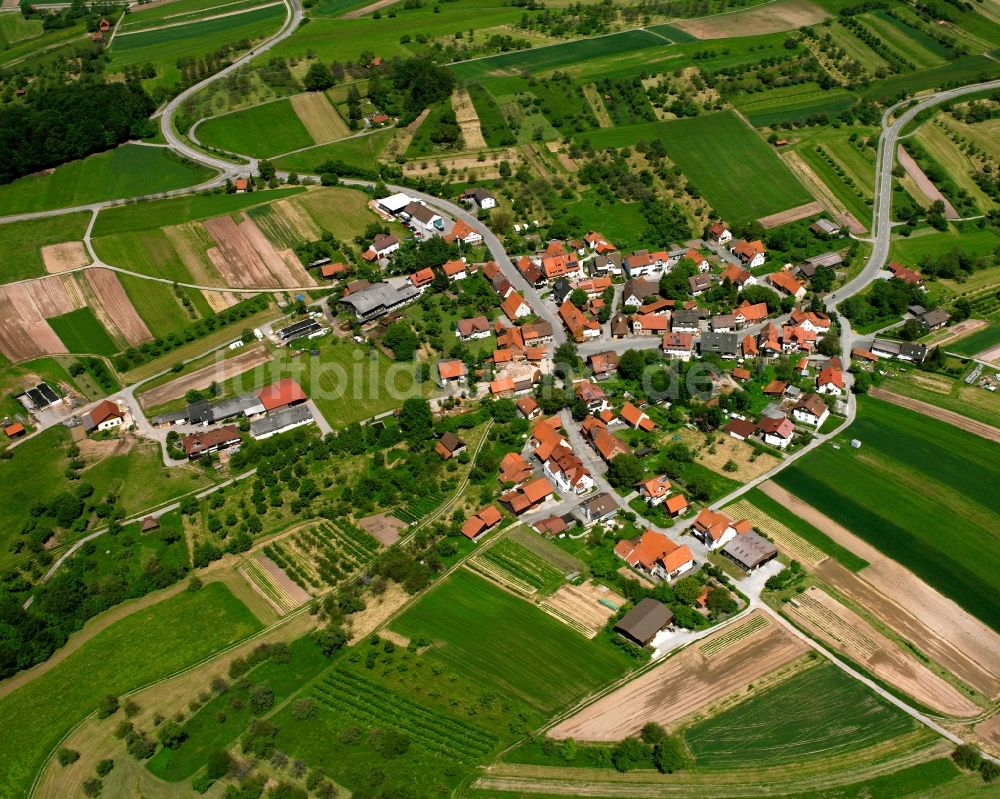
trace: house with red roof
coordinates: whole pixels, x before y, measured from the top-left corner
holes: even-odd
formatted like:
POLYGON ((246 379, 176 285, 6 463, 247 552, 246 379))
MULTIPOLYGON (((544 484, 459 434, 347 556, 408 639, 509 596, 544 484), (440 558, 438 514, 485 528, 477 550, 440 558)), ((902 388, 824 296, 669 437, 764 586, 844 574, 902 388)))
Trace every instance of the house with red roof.
POLYGON ((445 262, 441 267, 443 272, 448 278, 452 282, 465 279, 468 275, 468 267, 465 261, 461 259, 454 259, 445 262))
POLYGON ((724 282, 728 280, 731 284, 737 287, 738 291, 742 291, 747 286, 752 285, 756 285, 757 281, 755 277, 746 269, 736 264, 730 264, 720 273, 720 279, 724 282))
POLYGON ((326 279, 334 279, 346 273, 350 270, 349 266, 340 262, 323 264, 320 269, 321 276, 326 279))
POLYGON ((622 454, 630 454, 631 450, 625 442, 610 433, 604 428, 595 428, 591 439, 594 447, 600 456, 609 464, 616 456, 622 454))
POLYGON ((641 429, 647 432, 653 431, 656 427, 655 422, 645 413, 631 402, 626 401, 619 413, 620 417, 633 429, 641 429))
POLYGON ((687 499, 682 493, 675 493, 667 497, 663 505, 664 511, 672 518, 676 518, 685 512, 689 506, 687 499))
POLYGON ((423 291, 433 283, 435 275, 432 268, 427 267, 410 275, 410 282, 414 287, 423 291))
POLYGON ((805 283, 794 277, 790 271, 783 269, 767 275, 766 279, 768 283, 782 295, 793 297, 797 300, 802 299, 806 293, 805 283))
POLYGON ((909 285, 924 288, 924 280, 918 272, 897 262, 891 262, 888 269, 893 278, 901 280, 909 285))
POLYGON ((541 409, 536 400, 530 396, 525 396, 520 398, 516 402, 516 406, 518 411, 522 417, 529 421, 534 419, 541 415, 541 409))
POLYGON ((538 477, 511 491, 500 496, 500 501, 509 506, 513 513, 519 516, 528 511, 538 507, 554 494, 554 490, 548 479, 544 477, 538 477))
POLYGON ((733 315, 735 323, 740 327, 761 322, 768 318, 768 309, 766 303, 760 303, 752 304, 745 300, 733 310, 733 315))
POLYGON ((265 410, 269 412, 307 402, 308 397, 295 380, 291 378, 284 378, 258 391, 258 397, 265 410))
POLYGON ((664 474, 645 481, 640 484, 639 489, 640 494, 650 506, 657 506, 665 501, 672 491, 672 485, 669 479, 664 474))
POLYGON ((491 327, 488 319, 484 316, 480 316, 459 320, 456 326, 456 334, 461 340, 466 341, 487 338, 491 333, 491 327))
POLYGON ((464 382, 467 376, 467 368, 464 362, 458 359, 441 360, 437 364, 439 387, 444 388, 450 385, 464 382))
POLYGON ((790 315, 791 324, 802 327, 802 328, 818 335, 822 335, 829 331, 831 324, 830 318, 825 313, 810 311, 804 311, 796 307, 790 315))
POLYGON ((694 567, 694 559, 689 547, 685 545, 678 545, 663 534, 652 530, 646 530, 639 538, 632 540, 621 540, 615 547, 615 554, 633 568, 650 576, 665 580, 672 580, 694 567))
POLYGON ((503 517, 500 511, 494 505, 488 505, 471 517, 461 526, 461 533, 471 540, 475 540, 484 533, 491 529, 501 522, 503 517))
POLYGON ((833 365, 826 365, 818 374, 816 380, 817 386, 816 391, 822 394, 840 395, 844 390, 846 385, 842 370, 838 367, 833 365))
POLYGON ((501 309, 508 319, 512 322, 532 314, 532 309, 520 294, 513 290, 501 303, 501 309))
POLYGON ((506 454, 501 461, 499 466, 498 479, 501 485, 518 485, 524 482, 533 476, 533 469, 529 462, 522 457, 519 453, 513 452, 506 454))
POLYGON ((564 494, 572 493, 581 494, 585 493, 593 488, 595 484, 590 472, 584 465, 582 461, 568 445, 555 448, 543 465, 543 472, 555 485, 560 492, 564 494))
POLYGON ((451 231, 443 236, 444 240, 451 243, 456 241, 467 245, 474 246, 483 243, 483 237, 481 233, 463 220, 459 219, 455 223, 451 231))
POLYGON ((816 342, 816 333, 799 326, 786 325, 782 327, 781 340, 781 348, 784 353, 802 351, 809 352, 813 350, 816 342))
POLYGON ((794 423, 785 415, 779 417, 763 416, 757 424, 758 428, 762 435, 764 443, 782 449, 786 448, 794 436, 794 423))
POLYGON ((691 528, 694 535, 711 550, 719 549, 734 538, 737 534, 737 524, 743 527, 744 520, 740 523, 735 523, 727 514, 707 508, 703 508, 695 519, 691 528))
POLYGON ((692 356, 694 345, 694 338, 692 334, 687 332, 668 332, 663 335, 661 343, 661 348, 665 356, 672 358, 676 358, 683 361, 689 361, 692 356))
POLYGON ((362 256, 368 261, 375 261, 384 258, 399 250, 401 244, 396 237, 390 234, 384 234, 380 233, 375 236, 371 245, 362 256))
POLYGON ((123 425, 126 416, 116 402, 105 399, 100 402, 87 414, 81 418, 84 429, 87 433, 95 431, 104 431, 123 425))
POLYGON ((632 333, 636 335, 661 335, 670 330, 670 314, 637 314, 632 317, 631 323, 632 333))
POLYGON ((583 401, 591 412, 598 412, 608 406, 606 393, 600 385, 588 380, 580 380, 573 384, 574 393, 577 398, 583 401))
POLYGON ((559 307, 559 314, 569 332, 577 343, 601 336, 601 327, 599 323, 588 319, 571 301, 567 300, 559 307))
POLYGON ((757 431, 757 427, 754 423, 743 419, 735 418, 723 427, 723 431, 733 438, 742 441, 747 440, 757 431))
POLYGON ((234 425, 227 425, 222 427, 189 434, 182 439, 181 443, 186 454, 189 459, 194 459, 204 454, 220 451, 236 445, 242 441, 238 428, 234 425))
POLYGON ((723 245, 732 240, 732 233, 725 224, 720 221, 716 221, 709 225, 708 230, 708 239, 717 243, 723 245))
POLYGON ((795 420, 819 428, 829 416, 829 410, 826 404, 818 394, 811 393, 802 397, 792 410, 792 415, 795 420))
POLYGON ((756 240, 751 242, 742 239, 734 241, 730 247, 730 252, 736 256, 749 270, 763 265, 766 260, 766 249, 762 241, 756 240))

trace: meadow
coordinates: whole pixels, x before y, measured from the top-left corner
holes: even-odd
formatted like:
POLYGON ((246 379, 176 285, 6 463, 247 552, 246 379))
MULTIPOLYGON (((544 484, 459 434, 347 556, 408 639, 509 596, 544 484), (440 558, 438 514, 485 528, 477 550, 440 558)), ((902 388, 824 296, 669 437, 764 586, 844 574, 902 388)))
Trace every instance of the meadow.
POLYGON ((632 146, 640 140, 660 139, 669 157, 731 226, 811 202, 811 198, 776 154, 756 133, 731 112, 720 112, 697 117, 592 131, 578 135, 597 149, 632 146))
POLYGON ((222 583, 209 583, 199 592, 183 592, 112 624, 50 670, 0 700, 0 717, 6 732, 0 739, 0 797, 12 799, 25 796, 33 778, 52 748, 74 725, 96 709, 99 699, 108 694, 119 695, 163 678, 257 631, 261 625, 246 607, 222 583))
POLYGON ((683 735, 700 769, 715 770, 798 764, 807 759, 829 758, 865 748, 916 729, 916 722, 831 664, 823 663, 794 676, 715 716, 697 723, 684 731, 683 735))
POLYGON ((394 134, 394 129, 388 128, 369 134, 352 137, 327 144, 315 146, 305 150, 276 158, 274 162, 277 169, 282 170, 305 172, 314 172, 318 165, 329 160, 340 161, 355 168, 369 170, 378 160, 387 143, 394 134))
POLYGON ((120 349, 89 307, 84 307, 71 312, 47 319, 50 325, 70 353, 103 355, 108 356, 116 353, 120 349))
POLYGON ((625 673, 629 665, 628 659, 599 640, 589 641, 528 603, 516 598, 485 580, 465 571, 459 571, 429 593, 391 624, 393 630, 408 637, 429 639, 436 643, 427 656, 477 682, 503 694, 509 695, 543 713, 549 713, 625 673))
POLYGON ((947 86, 968 84, 1000 78, 1000 63, 982 55, 969 55, 954 60, 940 66, 894 76, 874 81, 861 92, 865 98, 891 100, 905 93, 911 95, 918 92, 947 86))
POLYGON ((812 115, 823 113, 832 118, 851 107, 856 98, 845 89, 839 88, 824 90, 815 83, 806 83, 793 86, 779 88, 734 98, 734 105, 749 118, 750 122, 756 126, 775 125, 783 122, 806 118, 812 115))
POLYGON ((0 187, 0 215, 70 207, 112 199, 136 197, 196 185, 207 180, 214 174, 211 170, 177 158, 163 148, 133 144, 126 144, 112 150, 59 166, 50 174, 26 176, 0 187))
MULTIPOLYGON (((882 388, 922 401, 1000 428, 1000 396, 976 386, 938 374, 929 379, 925 374, 912 372, 894 374, 882 383, 882 388)), ((993 339, 985 338, 986 345, 1000 344, 1000 326, 991 327, 993 339)), ((946 344, 941 348, 947 352, 953 352, 955 346, 961 346, 965 338, 952 344, 946 344)), ((981 340, 972 344, 970 348, 978 347, 981 340)))
POLYGON ((118 30, 119 34, 147 29, 156 26, 186 24, 206 17, 246 10, 271 0, 218 0, 214 2, 203 0, 173 0, 168 4, 150 6, 138 5, 126 16, 118 30))
POLYGON ((885 553, 994 629, 1000 629, 1000 508, 995 487, 1000 476, 994 443, 923 415, 873 399, 861 397, 857 422, 838 440, 839 451, 824 445, 775 476, 775 481, 885 553), (856 437, 863 445, 855 451, 847 442, 856 437))
POLYGON ((285 198, 305 192, 305 187, 289 187, 280 189, 239 194, 212 193, 187 195, 182 197, 152 201, 100 210, 92 235, 96 238, 116 233, 124 233, 157 228, 231 214, 250 207, 285 198))
POLYGON ((877 132, 867 128, 850 132, 859 134, 856 142, 851 142, 845 129, 817 128, 798 135, 800 142, 794 146, 795 151, 816 174, 843 205, 851 213, 863 224, 869 224, 872 212, 870 202, 873 195, 874 165, 874 149, 858 146, 864 137, 871 137, 873 141, 877 141, 877 132))
POLYGON ((236 153, 266 158, 293 150, 314 145, 314 141, 297 115, 288 99, 281 99, 224 115, 203 120, 197 127, 194 134, 200 142, 208 146, 236 153))
POLYGON ((0 235, 4 243, 4 257, 0 267, 0 281, 5 283, 45 275, 46 271, 40 252, 41 246, 82 240, 91 216, 87 212, 54 217, 10 223, 0 226, 0 235))
POLYGON ((1000 324, 992 323, 986 327, 953 343, 945 344, 944 350, 967 356, 974 356, 986 350, 1000 345, 1000 324))

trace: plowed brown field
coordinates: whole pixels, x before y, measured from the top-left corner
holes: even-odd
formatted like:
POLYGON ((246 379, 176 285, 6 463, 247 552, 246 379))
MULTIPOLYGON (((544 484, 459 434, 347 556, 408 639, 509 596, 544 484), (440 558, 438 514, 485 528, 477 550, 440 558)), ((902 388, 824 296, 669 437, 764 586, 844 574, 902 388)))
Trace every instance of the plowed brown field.
POLYGON ((70 275, 64 276, 53 275, 15 284, 0 286, 0 349, 7 358, 14 361, 49 354, 67 353, 67 349, 45 319, 67 313, 84 306, 84 298, 70 275))
POLYGON ((129 345, 136 345, 151 340, 153 336, 144 321, 139 315, 125 292, 116 274, 111 270, 97 268, 86 270, 84 274, 88 285, 93 292, 102 311, 101 315, 109 321, 113 329, 116 329, 129 345))

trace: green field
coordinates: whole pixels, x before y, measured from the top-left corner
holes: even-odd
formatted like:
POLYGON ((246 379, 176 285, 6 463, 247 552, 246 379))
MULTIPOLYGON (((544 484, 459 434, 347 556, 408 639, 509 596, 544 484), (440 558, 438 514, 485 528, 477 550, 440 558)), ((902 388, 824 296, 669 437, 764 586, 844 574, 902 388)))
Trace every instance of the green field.
POLYGON ((1000 245, 1000 236, 988 228, 980 228, 972 224, 967 224, 960 227, 953 225, 946 231, 939 231, 932 229, 922 229, 907 237, 897 237, 892 240, 890 257, 918 269, 923 258, 937 258, 953 251, 959 251, 969 255, 980 256, 992 254, 1000 245))
POLYGON ((718 715, 695 724, 683 733, 699 768, 711 770, 798 764, 807 759, 829 758, 865 748, 916 729, 916 722, 831 664, 824 663, 799 674, 718 715))
POLYGON ((775 476, 775 481, 887 554, 994 629, 1000 629, 1000 507, 995 489, 1000 473, 995 444, 947 424, 878 400, 860 398, 858 419, 843 436, 838 437, 839 451, 827 446, 815 450, 775 476), (863 443, 857 451, 847 445, 855 437, 863 443))
POLYGON ((69 313, 47 319, 50 325, 70 353, 83 354, 112 355, 120 350, 89 307, 84 307, 69 313))
POLYGON ((213 174, 211 170, 179 159, 164 148, 131 144, 126 144, 113 150, 59 166, 52 174, 24 177, 0 187, 0 215, 69 207, 112 199, 134 197, 196 185, 205 181, 213 174))
POLYGON ((43 25, 41 19, 25 19, 23 15, 18 13, 5 13, 0 15, 0 44, 5 48, 13 43, 35 38, 43 34, 43 25))
POLYGON ((948 351, 971 357, 1000 344, 1000 324, 992 323, 986 327, 958 341, 944 345, 944 349, 948 351))
POLYGON ((118 28, 118 34, 142 30, 155 26, 185 24, 205 17, 245 10, 260 5, 268 0, 205 0, 173 0, 168 4, 151 6, 139 5, 135 7, 118 28))
POLYGON ((175 198, 140 203, 101 210, 93 231, 94 238, 106 236, 113 233, 122 233, 146 230, 226 215, 257 205, 296 195, 306 191, 305 187, 290 187, 281 189, 241 194, 228 194, 222 193, 198 194, 175 198))
POLYGON ((991 80, 1000 77, 1000 63, 983 55, 968 55, 937 67, 917 71, 874 81, 862 91, 863 96, 875 99, 893 99, 901 92, 911 95, 921 91, 947 86, 968 84, 991 80))
POLYGON ((796 516, 775 500, 763 493, 760 489, 755 488, 746 493, 745 498, 776 521, 786 526, 803 539, 835 559, 848 569, 855 572, 868 566, 868 562, 838 544, 817 528, 796 516))
MULTIPOLYGON (((921 373, 900 372, 886 379, 881 387, 899 394, 923 401, 996 427, 1000 427, 1000 396, 993 392, 987 391, 975 385, 968 385, 962 380, 955 380, 936 373, 929 382, 921 373)), ((943 349, 951 352, 951 345, 945 345, 943 349)))
POLYGON ((669 46, 661 37, 642 30, 633 30, 619 33, 509 53, 455 64, 450 68, 459 80, 478 79, 501 73, 513 74, 519 71, 538 73, 556 69, 607 56, 669 46))
POLYGON ((265 158, 309 146, 315 143, 287 99, 282 99, 202 121, 197 127, 194 135, 204 145, 236 153, 265 158))
POLYGON ((747 95, 734 99, 734 104, 756 126, 775 125, 783 122, 801 119, 817 114, 827 114, 831 120, 855 102, 855 96, 841 87, 825 90, 815 83, 805 83, 747 95))
POLYGON ((360 169, 371 170, 394 133, 394 129, 388 128, 366 135, 353 137, 315 147, 275 159, 274 163, 277 169, 304 172, 313 172, 318 165, 328 160, 341 161, 350 166, 360 169))
POLYGON ((69 729, 95 709, 99 699, 107 694, 122 694, 157 680, 198 661, 260 629, 259 621, 220 583, 208 583, 199 593, 184 592, 112 624, 57 666, 0 700, 0 716, 6 733, 0 737, 0 796, 11 799, 24 796, 48 753, 69 729))
POLYGON ((9 282, 45 275, 46 271, 40 252, 41 246, 82 240, 91 215, 84 212, 34 220, 10 223, 0 226, 0 232, 4 245, 4 256, 0 266, 0 282, 9 282))
POLYGON ((122 70, 128 66, 152 63, 156 68, 158 77, 145 81, 148 88, 177 83, 182 76, 176 62, 183 57, 202 58, 219 50, 221 46, 246 40, 251 42, 268 36, 277 31, 286 15, 285 6, 279 5, 257 9, 231 17, 218 18, 165 29, 146 31, 127 36, 116 37, 109 51, 112 70, 122 70))
POLYGON ((431 639, 436 645, 428 652, 428 656, 475 681, 512 696, 546 714, 625 673, 630 663, 625 657, 599 641, 590 641, 536 608, 470 573, 459 571, 409 609, 391 625, 393 630, 411 638, 420 637, 431 639))
POLYGON ((589 190, 583 193, 580 200, 567 204, 566 211, 579 217, 583 225, 589 229, 599 230, 621 250, 625 251, 645 246, 652 248, 658 244, 654 241, 646 241, 640 238, 648 227, 639 204, 616 201, 614 197, 603 197, 599 191, 589 190))
POLYGON ((732 112, 720 112, 697 117, 598 130, 578 135, 597 149, 632 146, 640 140, 660 139, 669 157, 701 192, 723 218, 735 225, 810 202, 810 196, 771 148, 732 112))

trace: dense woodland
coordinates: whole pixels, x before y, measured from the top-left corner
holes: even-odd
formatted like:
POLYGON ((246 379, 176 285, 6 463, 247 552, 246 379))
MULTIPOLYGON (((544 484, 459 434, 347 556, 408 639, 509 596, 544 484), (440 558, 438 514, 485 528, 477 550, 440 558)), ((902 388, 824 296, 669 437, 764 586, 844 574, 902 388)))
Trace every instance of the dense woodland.
POLYGON ((149 116, 155 109, 153 101, 138 83, 117 83, 111 84, 78 82, 26 95, 25 101, 0 108, 0 149, 6 156, 0 160, 0 183, 7 183, 17 178, 110 149, 130 139, 145 136, 151 132, 149 116))

